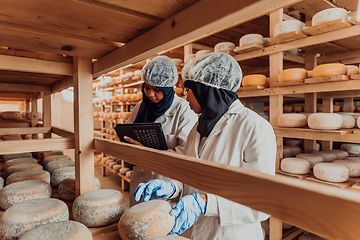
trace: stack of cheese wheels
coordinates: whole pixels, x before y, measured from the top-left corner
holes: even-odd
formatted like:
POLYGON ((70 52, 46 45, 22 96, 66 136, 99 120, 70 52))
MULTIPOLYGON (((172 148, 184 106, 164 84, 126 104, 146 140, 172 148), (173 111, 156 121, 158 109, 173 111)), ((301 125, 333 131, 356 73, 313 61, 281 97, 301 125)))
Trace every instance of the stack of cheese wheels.
POLYGON ((355 119, 352 115, 348 114, 341 114, 341 115, 343 119, 342 125, 341 128, 354 128, 355 124, 355 119))
POLYGON ((319 155, 323 158, 324 162, 330 162, 334 160, 337 160, 338 158, 334 153, 325 151, 312 151, 314 152, 310 152, 312 153, 310 154, 319 155))
POLYGON ((21 115, 22 114, 18 111, 5 111, 1 113, 1 115, 2 119, 7 120, 16 120, 20 119, 21 115))
POLYGON ((75 166, 70 166, 72 167, 66 167, 55 169, 51 174, 51 186, 54 188, 58 188, 59 185, 61 181, 67 178, 75 178, 75 166))
POLYGON ((340 164, 346 166, 349 170, 349 177, 359 177, 360 175, 360 161, 354 160, 335 160, 330 163, 333 163, 340 164))
POLYGON ((352 155, 359 156, 360 156, 360 144, 350 143, 345 143, 341 145, 341 150, 343 150, 347 152, 352 155))
POLYGON ((200 50, 196 52, 196 57, 198 57, 196 58, 201 57, 207 54, 212 53, 212 51, 210 50, 200 50))
POLYGON ((308 153, 299 153, 301 154, 297 154, 296 157, 299 158, 307 160, 310 164, 310 168, 312 169, 315 164, 319 163, 324 161, 323 157, 320 155, 308 153))
POLYGON ((349 156, 348 152, 347 152, 343 150, 340 150, 335 149, 331 150, 326 150, 321 152, 326 153, 331 153, 336 155, 336 159, 340 160, 345 159, 349 156))
POLYGON ((243 77, 242 82, 242 86, 246 87, 249 86, 265 86, 266 84, 266 76, 261 74, 253 74, 251 75, 247 75, 243 77))
POLYGON ((333 113, 314 113, 308 116, 308 124, 309 128, 313 129, 322 130, 333 130, 340 129, 344 120, 340 114, 333 113))
POLYGON ((122 240, 141 240, 150 239, 155 237, 166 236, 170 232, 174 225, 175 221, 175 217, 169 214, 172 209, 171 205, 167 202, 162 200, 151 200, 149 201, 140 203, 130 208, 124 213, 120 219, 118 226, 119 233, 122 240))
POLYGON ((116 190, 110 189, 101 189, 87 192, 77 197, 73 203, 72 209, 73 219, 84 224, 85 226, 90 227, 95 227, 104 226, 118 221, 125 211, 125 202, 124 197, 122 193, 116 190))
POLYGON ((303 32, 303 28, 305 27, 305 24, 302 22, 298 20, 285 20, 287 21, 283 21, 275 25, 274 29, 274 37, 275 37, 288 33, 295 31, 303 32))
POLYGON ((75 162, 71 160, 56 160, 58 161, 53 161, 46 164, 44 168, 51 174, 55 169, 66 167, 75 166, 75 162))
POLYGON ((24 181, 29 180, 41 180, 46 182, 50 184, 50 174, 48 171, 42 170, 27 170, 25 171, 17 172, 9 175, 6 179, 6 184, 8 185, 12 183, 24 181))
POLYGON ((306 77, 307 79, 307 72, 305 69, 299 68, 289 68, 291 69, 286 69, 279 72, 278 77, 278 82, 284 82, 299 81, 303 81, 306 77))
POLYGON ((263 45, 264 43, 264 39, 262 35, 258 34, 247 34, 243 36, 242 36, 239 41, 239 46, 242 47, 253 44, 259 44, 263 45))
POLYGON ((8 176, 14 173, 29 170, 42 170, 43 168, 42 166, 38 164, 34 164, 30 163, 31 164, 25 164, 15 165, 7 168, 5 171, 6 176, 8 176))
POLYGON ((30 200, 19 203, 12 206, 3 213, 0 218, 0 238, 4 240, 18 239, 21 236, 26 232, 34 228, 39 225, 43 225, 52 222, 57 222, 69 220, 69 212, 68 208, 66 204, 60 200, 52 198, 44 198, 42 199, 38 199, 30 200))
POLYGON ((19 158, 17 159, 13 159, 8 161, 4 163, 5 168, 6 168, 17 165, 24 164, 36 164, 39 162, 34 158, 19 158))
POLYGON ((316 26, 339 19, 347 19, 348 14, 347 10, 346 10, 342 8, 330 8, 321 11, 315 14, 312 18, 312 26, 316 26))
POLYGON ((49 183, 39 180, 28 180, 26 181, 18 182, 5 186, 0 192, 0 207, 5 210, 9 208, 13 205, 21 202, 34 199, 49 198, 51 197, 51 187, 49 183))
POLYGON ((15 154, 11 154, 1 155, 1 157, 3 160, 5 162, 12 159, 23 158, 31 158, 32 156, 32 154, 30 153, 19 153, 15 154))
POLYGON ((338 63, 331 63, 327 64, 323 64, 318 66, 313 69, 313 77, 315 78, 320 77, 324 77, 340 75, 346 75, 347 73, 347 68, 344 64, 338 63))
POLYGON ((355 75, 359 74, 359 67, 355 65, 346 65, 347 71, 347 75, 355 75))
POLYGON ((279 126, 279 127, 296 128, 306 127, 307 125, 307 119, 305 115, 303 114, 297 113, 293 113, 295 114, 280 114, 278 117, 277 122, 279 126))
POLYGON ((345 182, 349 179, 350 173, 349 169, 345 166, 341 164, 333 163, 316 163, 313 169, 314 176, 319 179, 322 180, 330 182, 345 182))
POLYGON ((46 239, 67 240, 92 240, 93 238, 91 231, 84 225, 78 222, 74 221, 63 221, 61 222, 56 222, 38 226, 27 232, 18 239, 21 240, 34 240, 43 239, 46 235, 46 239))
POLYGON ((214 52, 220 52, 233 51, 235 47, 235 44, 231 42, 219 42, 221 43, 217 43, 214 48, 214 52))
MULTIPOLYGON (((58 188, 59 197, 64 200, 71 200, 71 201, 75 200, 76 196, 75 189, 75 177, 71 178, 71 177, 67 178, 66 178, 59 183, 58 188)), ((99 179, 95 177, 94 176, 95 186, 95 190, 100 190, 101 188, 101 184, 99 179)))
POLYGON ((280 167, 282 171, 294 174, 306 174, 310 172, 310 164, 307 160, 299 158, 285 158, 281 160, 281 165, 280 167))

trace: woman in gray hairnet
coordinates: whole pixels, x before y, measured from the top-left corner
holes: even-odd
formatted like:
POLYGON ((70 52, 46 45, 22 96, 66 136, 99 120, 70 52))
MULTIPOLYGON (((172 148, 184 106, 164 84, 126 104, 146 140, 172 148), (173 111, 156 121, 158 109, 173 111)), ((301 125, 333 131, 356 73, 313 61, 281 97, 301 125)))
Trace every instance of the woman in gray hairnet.
MULTIPOLYGON (((176 95, 173 88, 178 80, 178 72, 175 66, 169 57, 165 56, 158 56, 149 61, 143 68, 141 77, 144 82, 142 86, 143 100, 136 105, 126 123, 141 123, 152 122, 161 123, 169 151, 174 151, 183 155, 187 136, 199 117, 191 110, 187 101, 181 98, 176 95)), ((155 178, 168 179, 162 176, 135 166, 131 177, 130 192, 130 207, 135 204, 133 192, 139 183, 143 183, 155 178)), ((131 143, 141 145, 140 143, 125 136, 124 139, 131 143)))
MULTIPOLYGON (((229 55, 225 53, 212 53, 198 59, 194 59, 187 63, 183 69, 182 74, 184 85, 188 92, 187 98, 193 111, 201 114, 198 122, 190 132, 185 149, 185 155, 229 165, 233 167, 239 167, 258 171, 271 175, 275 174, 276 145, 275 136, 271 125, 256 113, 242 105, 235 92, 240 86, 242 74, 239 64, 229 55)), ((267 219, 269 215, 258 211, 216 195, 207 193, 189 186, 173 181, 162 181, 160 185, 150 182, 140 185, 135 193, 135 199, 139 201, 144 194, 144 201, 150 197, 157 198, 159 192, 172 198, 179 196, 183 196, 169 215, 176 216, 175 225, 170 234, 180 234, 193 225, 192 239, 211 240, 209 239, 224 240, 240 239, 247 240, 264 240, 260 222, 267 219)))

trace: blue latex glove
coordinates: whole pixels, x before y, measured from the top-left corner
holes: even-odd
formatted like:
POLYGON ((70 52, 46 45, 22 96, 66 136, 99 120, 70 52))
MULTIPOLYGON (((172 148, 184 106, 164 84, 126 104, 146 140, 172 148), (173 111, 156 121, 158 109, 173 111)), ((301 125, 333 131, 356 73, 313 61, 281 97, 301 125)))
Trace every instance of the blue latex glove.
POLYGON ((175 191, 175 187, 173 183, 166 181, 158 179, 155 179, 151 180, 146 183, 140 183, 137 187, 135 191, 134 190, 135 201, 140 201, 143 195, 144 195, 144 197, 143 201, 146 202, 151 198, 167 198, 171 196, 175 191))
POLYGON ((180 199, 180 200, 170 213, 171 216, 176 216, 174 228, 167 235, 176 234, 180 235, 187 229, 191 227, 197 220, 200 214, 204 214, 206 209, 206 204, 204 200, 200 196, 200 194, 190 194, 180 199))

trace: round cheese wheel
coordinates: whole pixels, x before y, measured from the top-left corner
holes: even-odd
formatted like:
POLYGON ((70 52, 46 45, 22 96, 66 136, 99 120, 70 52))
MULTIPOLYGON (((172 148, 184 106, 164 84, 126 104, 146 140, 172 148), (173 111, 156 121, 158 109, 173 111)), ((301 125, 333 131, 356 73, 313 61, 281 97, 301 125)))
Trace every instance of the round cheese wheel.
POLYGON ((360 117, 358 116, 357 115, 356 121, 356 125, 359 129, 360 127, 360 119, 359 121, 360 117))
POLYGON ((355 75, 359 74, 359 67, 354 65, 346 65, 347 71, 347 75, 355 75))
POLYGON ((306 174, 310 172, 310 164, 307 160, 299 158, 285 158, 281 160, 280 168, 285 172, 286 172, 294 174, 306 174))
POLYGON ((279 72, 278 77, 278 82, 287 82, 296 81, 300 81, 304 80, 307 76, 307 72, 305 69, 299 68, 289 68, 291 69, 286 69, 279 72))
POLYGON ((354 128, 355 124, 355 118, 351 115, 345 114, 341 114, 342 118, 343 118, 343 122, 341 128, 354 128))
POLYGON ((58 160, 71 160, 71 158, 69 156, 65 155, 52 155, 47 157, 42 161, 42 165, 45 166, 50 162, 58 160))
POLYGON ((151 200, 149 201, 140 203, 130 208, 124 213, 120 219, 118 226, 119 233, 122 240, 141 240, 150 239, 155 237, 166 236, 170 232, 173 227, 175 222, 175 218, 169 214, 172 209, 171 205, 167 202, 162 200, 151 200))
POLYGON ((339 160, 341 160, 346 158, 350 155, 346 152, 347 151, 334 149, 332 150, 326 150, 321 152, 336 154, 334 155, 336 155, 336 159, 339 160))
POLYGON ((291 106, 284 106, 283 108, 283 112, 284 112, 288 113, 293 111, 293 107, 291 106))
POLYGON ((347 69, 345 65, 340 63, 331 63, 327 64, 324 64, 317 66, 313 69, 313 76, 314 78, 321 77, 333 76, 340 75, 346 75, 347 73, 347 69))
MULTIPOLYGON (((66 178, 59 183, 58 189, 59 197, 64 200, 71 200, 71 201, 75 200, 76 196, 75 189, 75 177, 68 177, 70 178, 66 178)), ((95 184, 95 190, 97 190, 101 189, 101 184, 99 179, 95 177, 94 176, 95 184)))
POLYGON ((303 144, 303 140, 297 139, 287 139, 286 138, 285 143, 286 146, 299 147, 303 144))
POLYGON ((187 54, 186 56, 185 54, 184 61, 186 63, 191 59, 196 57, 196 54, 187 54))
POLYGON ((109 163, 109 167, 112 168, 114 168, 112 167, 118 163, 114 161, 114 162, 109 163))
POLYGON ((331 152, 321 151, 312 151, 314 152, 310 152, 312 153, 310 154, 319 155, 323 158, 324 162, 330 162, 334 160, 337 160, 338 159, 336 155, 335 154, 331 152))
POLYGON ((2 158, 4 162, 7 162, 8 160, 20 158, 31 158, 32 156, 32 154, 27 152, 25 153, 21 153, 11 154, 1 155, 1 159, 2 158))
POLYGON ((345 143, 341 145, 341 150, 343 150, 347 152, 352 155, 359 156, 360 156, 360 144, 350 143, 345 143))
POLYGON ((133 77, 134 75, 134 73, 132 72, 127 72, 126 74, 125 72, 125 77, 133 77))
POLYGON ((138 70, 134 71, 134 76, 141 76, 142 72, 142 70, 138 70))
POLYGON ((360 157, 349 157, 351 156, 347 157, 346 156, 345 160, 353 160, 360 161, 360 157))
POLYGON ((278 117, 277 122, 279 126, 280 127, 295 128, 306 127, 307 125, 307 119, 305 115, 303 114, 280 114, 278 117))
POLYGON ((128 171, 125 173, 126 177, 131 178, 131 176, 133 173, 133 171, 128 171))
POLYGON ((2 119, 7 120, 16 120, 20 119, 21 115, 22 114, 18 111, 3 111, 1 115, 2 119))
POLYGON ((345 182, 348 180, 350 172, 348 168, 345 166, 340 164, 334 163, 319 163, 315 165, 313 169, 314 176, 319 179, 322 180, 330 182, 345 182))
POLYGON ((56 160, 58 161, 53 161, 46 164, 44 168, 49 172, 51 173, 56 169, 66 167, 75 166, 75 162, 71 160, 56 160))
POLYGON ((88 227, 95 227, 104 226, 118 221, 121 216, 125 211, 125 202, 124 197, 122 193, 116 190, 110 189, 101 189, 87 192, 77 197, 73 203, 72 210, 74 220, 82 223, 88 227))
POLYGON ((58 188, 59 185, 61 181, 67 178, 75 178, 75 166, 70 166, 72 167, 67 167, 59 168, 55 169, 51 174, 51 186, 54 188, 58 188))
POLYGON ((342 8, 330 8, 321 11, 315 14, 312 18, 312 26, 315 26, 329 22, 339 19, 347 19, 348 14, 347 10, 346 10, 342 8))
POLYGON ((218 52, 233 51, 235 47, 235 44, 231 42, 219 42, 221 43, 217 43, 214 48, 214 52, 218 52))
POLYGON ((13 159, 6 162, 5 163, 4 165, 5 167, 6 168, 17 165, 24 164, 37 164, 38 162, 36 159, 32 158, 19 158, 17 159, 13 159))
POLYGON ((64 221, 60 222, 49 223, 44 225, 40 225, 27 232, 18 239, 21 240, 37 240, 47 238, 45 239, 64 240, 92 240, 93 238, 91 231, 84 225, 78 222, 74 221, 64 221))
POLYGON ((274 37, 295 31, 303 32, 303 28, 305 27, 305 24, 302 22, 298 20, 285 20, 287 21, 278 22, 280 23, 276 24, 273 30, 274 30, 274 37))
POLYGON ((332 113, 312 113, 308 118, 308 125, 311 129, 324 130, 333 130, 340 129, 344 120, 340 114, 332 113))
POLYGON ((284 158, 291 157, 292 156, 292 152, 289 146, 284 146, 283 149, 283 156, 284 158))
POLYGON ((333 112, 339 112, 341 110, 341 106, 338 106, 334 105, 333 108, 333 112))
POLYGON ((299 158, 307 160, 310 164, 310 168, 312 169, 315 164, 319 163, 324 161, 323 157, 320 155, 305 153, 300 153, 302 154, 298 154, 297 153, 296 158, 299 158))
POLYGON ((34 228, 39 225, 43 225, 52 222, 56 222, 69 220, 69 212, 68 208, 66 204, 60 200, 52 198, 45 198, 43 199, 37 199, 25 201, 14 205, 5 211, 0 218, 0 235, 1 239, 6 240, 18 239, 21 236, 26 232, 34 228))
POLYGON ((14 173, 9 175, 6 179, 6 184, 8 185, 12 183, 24 181, 29 180, 41 180, 46 182, 50 184, 50 173, 44 170, 27 170, 25 171, 16 172, 14 173))
POLYGON ((246 87, 247 86, 265 86, 266 84, 266 76, 261 74, 253 74, 251 75, 247 75, 243 77, 242 82, 242 86, 246 87))
POLYGON ((239 46, 241 47, 246 46, 252 44, 259 44, 263 45, 264 43, 264 39, 262 35, 258 34, 247 34, 243 36, 242 36, 239 41, 239 46))
POLYGON ((198 57, 196 58, 201 57, 212 52, 213 51, 207 50, 200 50, 196 52, 196 57, 198 57))
POLYGON ((340 164, 346 166, 349 170, 350 171, 349 174, 350 177, 359 177, 360 175, 360 162, 355 160, 335 160, 330 163, 333 163, 340 164))
POLYGON ((117 172, 122 168, 122 165, 120 164, 116 164, 113 166, 113 170, 117 172))
POLYGON ((1 176, 0 179, 0 191, 4 186, 4 180, 1 176))
POLYGON ((7 168, 5 171, 6 176, 10 176, 8 175, 18 172, 29 170, 41 170, 44 168, 41 165, 37 164, 21 164, 19 165, 15 165, 7 168))
POLYGON ((51 198, 51 187, 49 183, 39 180, 27 180, 25 181, 18 182, 5 186, 0 192, 0 207, 5 210, 9 208, 13 205, 21 202, 34 199, 47 198, 51 198))
POLYGON ((119 170, 119 172, 120 174, 125 175, 126 173, 126 172, 130 171, 130 168, 126 167, 122 168, 119 170))
POLYGON ((294 112, 302 112, 303 111, 303 107, 301 106, 294 106, 293 109, 294 112))

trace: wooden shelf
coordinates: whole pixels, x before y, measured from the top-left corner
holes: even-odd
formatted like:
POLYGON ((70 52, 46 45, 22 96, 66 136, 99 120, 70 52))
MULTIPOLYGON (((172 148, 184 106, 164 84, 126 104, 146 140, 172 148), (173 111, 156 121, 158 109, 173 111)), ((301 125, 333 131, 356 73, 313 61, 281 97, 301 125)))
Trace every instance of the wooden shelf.
POLYGON ((120 174, 120 173, 115 171, 111 168, 105 164, 100 162, 101 165, 112 172, 112 173, 116 174, 127 182, 130 183, 130 178, 129 178, 124 175, 120 174))
POLYGON ((353 25, 353 24, 345 19, 338 19, 336 20, 322 24, 315 26, 309 27, 304 29, 304 32, 310 35, 316 35, 341 29, 349 27, 353 25))
POLYGON ((304 38, 308 36, 306 33, 298 31, 295 31, 287 33, 274 37, 270 38, 270 45, 274 45, 283 43, 300 39, 304 38))

